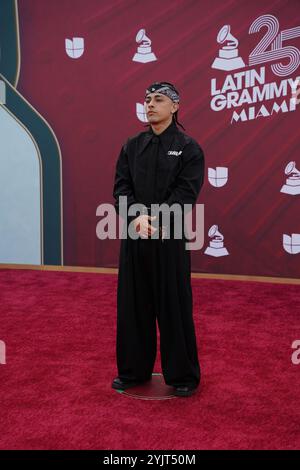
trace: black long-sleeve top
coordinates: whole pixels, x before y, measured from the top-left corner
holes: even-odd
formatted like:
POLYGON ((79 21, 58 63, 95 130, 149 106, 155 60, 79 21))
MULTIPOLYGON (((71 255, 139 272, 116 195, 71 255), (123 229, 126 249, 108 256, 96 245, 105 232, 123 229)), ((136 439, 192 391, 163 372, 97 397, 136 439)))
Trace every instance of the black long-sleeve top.
MULTIPOLYGON (((183 208, 184 204, 195 205, 204 180, 205 163, 203 150, 193 138, 180 131, 174 121, 160 134, 156 136, 151 127, 147 132, 142 132, 131 138, 122 146, 116 165, 115 179, 113 193, 115 200, 115 207, 118 214, 120 213, 119 196, 127 196, 127 210, 133 203, 142 203, 148 206, 152 203, 171 205, 178 202, 183 208)), ((136 217, 128 217, 129 221, 136 217)))

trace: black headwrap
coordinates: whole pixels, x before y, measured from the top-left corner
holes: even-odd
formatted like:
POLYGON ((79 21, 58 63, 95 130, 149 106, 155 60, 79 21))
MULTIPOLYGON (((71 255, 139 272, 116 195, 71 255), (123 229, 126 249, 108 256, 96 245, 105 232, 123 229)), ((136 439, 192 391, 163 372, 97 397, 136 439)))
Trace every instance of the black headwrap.
POLYGON ((145 95, 146 98, 148 96, 147 95, 155 92, 163 94, 167 96, 174 102, 180 103, 179 102, 179 94, 175 87, 171 83, 167 82, 155 82, 147 88, 145 95))

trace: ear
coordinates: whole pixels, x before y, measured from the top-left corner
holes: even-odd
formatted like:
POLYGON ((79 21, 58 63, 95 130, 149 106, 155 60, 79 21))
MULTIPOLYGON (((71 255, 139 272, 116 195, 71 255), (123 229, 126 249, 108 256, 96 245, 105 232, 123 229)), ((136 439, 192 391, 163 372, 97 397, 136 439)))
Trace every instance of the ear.
POLYGON ((173 103, 173 107, 172 111, 173 115, 179 108, 179 103, 173 103))

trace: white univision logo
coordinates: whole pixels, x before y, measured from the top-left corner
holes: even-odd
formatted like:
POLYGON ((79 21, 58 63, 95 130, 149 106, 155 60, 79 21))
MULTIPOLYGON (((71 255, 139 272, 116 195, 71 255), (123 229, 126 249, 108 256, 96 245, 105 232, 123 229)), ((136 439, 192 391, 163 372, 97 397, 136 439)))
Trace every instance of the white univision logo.
POLYGON ((300 234, 294 233, 290 234, 292 235, 284 234, 283 235, 283 247, 287 253, 291 254, 296 254, 300 253, 300 234))
POLYGON ((68 56, 73 59, 77 59, 77 58, 81 57, 84 51, 84 39, 79 37, 75 37, 71 40, 69 39, 65 39, 65 49, 68 56))
POLYGON ((228 168, 226 167, 216 167, 216 169, 212 168, 208 168, 208 179, 211 185, 218 188, 223 186, 227 184, 228 178, 228 168))
POLYGON ((147 116, 145 110, 144 105, 140 103, 136 103, 136 115, 141 122, 148 122, 147 116))

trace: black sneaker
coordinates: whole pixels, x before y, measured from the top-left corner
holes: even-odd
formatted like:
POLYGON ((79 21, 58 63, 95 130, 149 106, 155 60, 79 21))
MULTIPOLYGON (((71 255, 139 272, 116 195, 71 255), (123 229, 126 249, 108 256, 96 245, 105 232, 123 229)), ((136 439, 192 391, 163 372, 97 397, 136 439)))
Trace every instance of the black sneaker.
POLYGON ((118 377, 117 377, 113 380, 112 384, 112 388, 121 390, 125 390, 132 387, 143 384, 144 383, 147 381, 151 380, 151 378, 145 381, 125 381, 118 377))
POLYGON ((185 397, 193 395, 196 391, 198 387, 184 386, 179 386, 177 387, 173 387, 175 388, 174 393, 175 396, 180 396, 185 397))

